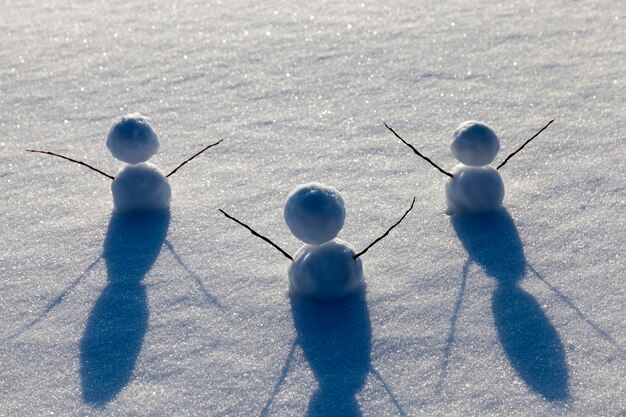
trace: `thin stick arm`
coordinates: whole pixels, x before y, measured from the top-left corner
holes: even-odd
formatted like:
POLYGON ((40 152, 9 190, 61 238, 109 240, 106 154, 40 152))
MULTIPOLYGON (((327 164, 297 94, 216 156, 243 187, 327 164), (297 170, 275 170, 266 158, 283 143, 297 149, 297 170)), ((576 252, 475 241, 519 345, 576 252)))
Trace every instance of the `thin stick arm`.
POLYGON ((179 165, 172 171, 168 174, 167 173, 166 178, 168 178, 172 175, 177 172, 177 170, 207 150, 219 144, 223 141, 223 139, 207 146, 200 151, 195 154, 191 157, 186 160, 179 165))
POLYGON ((397 222, 393 225, 382 235, 375 240, 363 250, 357 254, 356 253, 353 257, 356 261, 360 256, 364 254, 373 246, 388 235, 391 231, 393 229, 400 224, 412 209, 413 209, 415 201, 415 196, 413 199, 410 207, 397 222))
POLYGON ((26 149, 27 152, 45 154, 54 156, 73 162, 84 166, 94 171, 99 173, 104 176, 109 178, 109 179, 113 180, 116 178, 92 166, 85 163, 85 162, 73 159, 62 155, 47 151, 26 149))
POLYGON ((549 121, 545 126, 529 139, 521 146, 515 151, 508 156, 507 157, 496 169, 498 170, 507 163, 509 159, 510 159, 516 154, 522 150, 526 145, 540 134, 551 124, 556 120, 554 118, 553 120, 549 121))
POLYGON ((442 173, 450 178, 454 175, 444 170, 436 164, 430 159, 422 154, 412 145, 406 141, 397 133, 389 126, 384 122, 384 126, 389 130, 400 140, 406 145, 414 151, 414 153, 425 160, 442 173))
POLYGON ((293 257, 268 238, 260 234, 244 223, 233 217, 221 209, 218 209, 224 216, 237 223, 242 226, 248 230, 255 236, 260 238, 265 241, 271 245, 279 251, 286 257, 293 262, 293 257))

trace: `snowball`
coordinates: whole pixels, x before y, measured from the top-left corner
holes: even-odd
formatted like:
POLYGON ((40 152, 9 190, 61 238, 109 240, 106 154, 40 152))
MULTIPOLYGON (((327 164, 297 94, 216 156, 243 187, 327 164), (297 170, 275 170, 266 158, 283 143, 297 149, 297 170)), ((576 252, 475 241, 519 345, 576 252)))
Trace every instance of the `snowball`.
POLYGON ((490 164, 494 159, 499 150, 500 146, 499 140, 492 128, 485 124, 474 121, 467 121, 460 124, 453 133, 452 138, 451 150, 457 160, 466 165, 473 166, 480 166, 490 164))
POLYGON ((364 288, 363 271, 361 259, 354 259, 355 250, 341 239, 334 239, 321 245, 304 245, 295 255, 288 272, 291 291, 295 294, 322 301, 334 301, 364 288))
POLYGON ((296 237, 309 244, 320 244, 335 238, 343 226, 345 217, 344 201, 336 189, 313 182, 298 186, 289 195, 284 206, 284 218, 289 228, 296 237))
POLYGON ((119 212, 142 211, 159 210, 168 209, 171 197, 171 188, 164 174, 155 166, 149 163, 141 163, 137 165, 129 165, 121 169, 113 181, 111 186, 115 208, 119 212))
POLYGON ((499 172, 494 168, 488 165, 480 167, 468 166, 459 163, 452 171, 453 177, 447 181, 445 187, 448 206, 448 214, 453 214, 463 212, 485 212, 498 210, 501 206, 505 194, 504 185, 499 172))
POLYGON ((121 117, 111 128, 107 138, 107 146, 114 157, 126 163, 135 164, 146 161, 154 155, 158 151, 159 143, 157 136, 150 124, 148 118, 138 113, 133 113, 121 117))

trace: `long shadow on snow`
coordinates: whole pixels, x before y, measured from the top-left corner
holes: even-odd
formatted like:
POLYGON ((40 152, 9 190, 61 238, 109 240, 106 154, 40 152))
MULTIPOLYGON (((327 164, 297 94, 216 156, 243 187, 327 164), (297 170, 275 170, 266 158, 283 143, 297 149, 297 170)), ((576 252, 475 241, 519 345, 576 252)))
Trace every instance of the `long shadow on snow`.
POLYGON ((519 282, 523 279, 527 266, 522 244, 514 222, 506 210, 492 213, 472 214, 460 214, 452 217, 452 224, 469 257, 468 262, 474 262, 482 268, 487 275, 494 278, 498 285, 492 297, 492 309, 498 337, 511 364, 523 381, 534 391, 551 401, 561 401, 569 399, 568 370, 563 345, 556 330, 536 300, 519 286, 519 282))
POLYGON ((110 221, 104 245, 103 257, 106 263, 108 283, 102 292, 88 318, 85 331, 80 344, 80 370, 83 401, 96 406, 103 406, 115 397, 129 382, 146 333, 149 314, 145 287, 142 280, 157 259, 166 237, 170 219, 170 211, 124 214, 114 213, 110 221))
POLYGON ((364 291, 333 303, 321 303, 307 300, 297 296, 291 296, 291 308, 298 342, 311 369, 318 383, 318 388, 310 400, 307 411, 307 416, 362 416, 355 396, 362 390, 371 368, 371 325, 364 291))

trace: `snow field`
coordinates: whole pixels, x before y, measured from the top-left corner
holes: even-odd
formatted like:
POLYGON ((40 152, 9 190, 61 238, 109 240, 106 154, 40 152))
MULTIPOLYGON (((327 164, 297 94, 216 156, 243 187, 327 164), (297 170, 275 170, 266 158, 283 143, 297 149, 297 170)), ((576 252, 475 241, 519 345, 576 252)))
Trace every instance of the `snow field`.
POLYGON ((334 403, 326 394, 333 386, 350 409, 366 416, 427 415, 623 415, 625 408, 624 260, 625 194, 623 69, 626 10, 620 2, 494 2, 314 4, 232 2, 227 4, 108 2, 71 5, 55 1, 43 5, 18 1, 7 4, 0 19, 3 35, 0 56, 0 190, 1 194, 0 311, 0 415, 307 415, 334 403), (244 220, 294 254, 301 245, 282 220, 283 201, 295 186, 313 181, 335 186, 345 199, 346 221, 338 236, 359 251, 395 221, 416 194, 415 209, 396 230, 362 257, 367 294, 342 305, 348 317, 335 354, 346 364, 344 381, 327 367, 323 329, 310 324, 309 317, 335 312, 297 303, 288 293, 288 259, 219 214, 219 207, 244 220), (64 160, 23 152, 27 148, 47 149, 81 159, 111 174, 121 167, 103 145, 112 121, 129 111, 149 115, 162 148, 150 161, 166 172, 209 143, 224 138, 224 143, 185 166, 169 180, 173 193, 166 235, 153 234, 151 258, 97 260, 117 247, 107 236, 115 223, 110 180, 64 160), (446 215, 445 177, 399 143, 382 125, 383 120, 448 171, 457 163, 449 148, 450 133, 464 120, 482 120, 498 132, 503 158, 554 117, 557 121, 502 169, 506 212, 482 242, 498 242, 513 257, 498 259, 495 244, 482 246, 466 237, 471 228, 446 215), (81 358, 96 349, 83 342, 117 324, 112 313, 123 298, 111 296, 111 280, 134 265, 135 272, 150 268, 128 292, 142 302, 127 340, 141 345, 137 355, 122 356, 131 377, 110 400, 91 401, 82 386, 107 371, 97 366, 87 374, 81 358), (516 334, 534 330, 554 343, 521 348, 516 334), (546 374, 532 369, 532 354, 542 352, 552 360, 546 374), (542 375, 552 375, 557 384, 541 385, 542 375), (350 344, 360 355, 345 361, 350 344))

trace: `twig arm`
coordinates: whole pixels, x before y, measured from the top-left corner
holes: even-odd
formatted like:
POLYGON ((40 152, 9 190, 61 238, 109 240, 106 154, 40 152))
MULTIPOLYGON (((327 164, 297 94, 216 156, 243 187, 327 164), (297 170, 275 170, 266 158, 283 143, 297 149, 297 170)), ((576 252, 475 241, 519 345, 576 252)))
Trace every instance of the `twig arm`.
POLYGON ((96 172, 100 173, 100 174, 113 180, 116 178, 92 166, 85 163, 85 162, 73 159, 62 155, 47 151, 37 150, 33 150, 27 149, 26 152, 46 154, 54 156, 73 162, 84 166, 96 172))
POLYGON ((373 246, 388 235, 391 231, 393 229, 402 222, 407 215, 413 209, 415 201, 415 196, 413 199, 410 207, 397 222, 393 225, 382 235, 376 239, 362 251, 354 255, 353 257, 356 261, 360 256, 364 254, 373 246))
POLYGON ((224 216, 232 220, 245 228, 251 232, 255 236, 260 238, 265 241, 271 245, 279 251, 286 257, 293 262, 293 257, 268 238, 260 234, 244 223, 226 213, 223 209, 218 209, 224 216))
POLYGON ((422 154, 412 145, 406 141, 389 126, 384 122, 384 126, 390 131, 400 140, 406 145, 414 151, 414 153, 425 160, 438 170, 445 175, 446 175, 451 178, 454 176, 450 173, 444 170, 437 165, 430 159, 422 154))
POLYGON ((507 163, 509 159, 510 159, 516 154, 522 150, 526 145, 540 134, 551 124, 556 120, 554 118, 553 120, 549 121, 545 126, 529 139, 521 146, 515 151, 508 156, 507 157, 496 169, 498 170, 507 163))
POLYGON ((186 160, 179 165, 172 171, 168 174, 167 173, 166 178, 168 178, 172 175, 177 172, 177 170, 198 156, 207 150, 217 145, 223 141, 223 139, 215 143, 209 145, 186 160))

